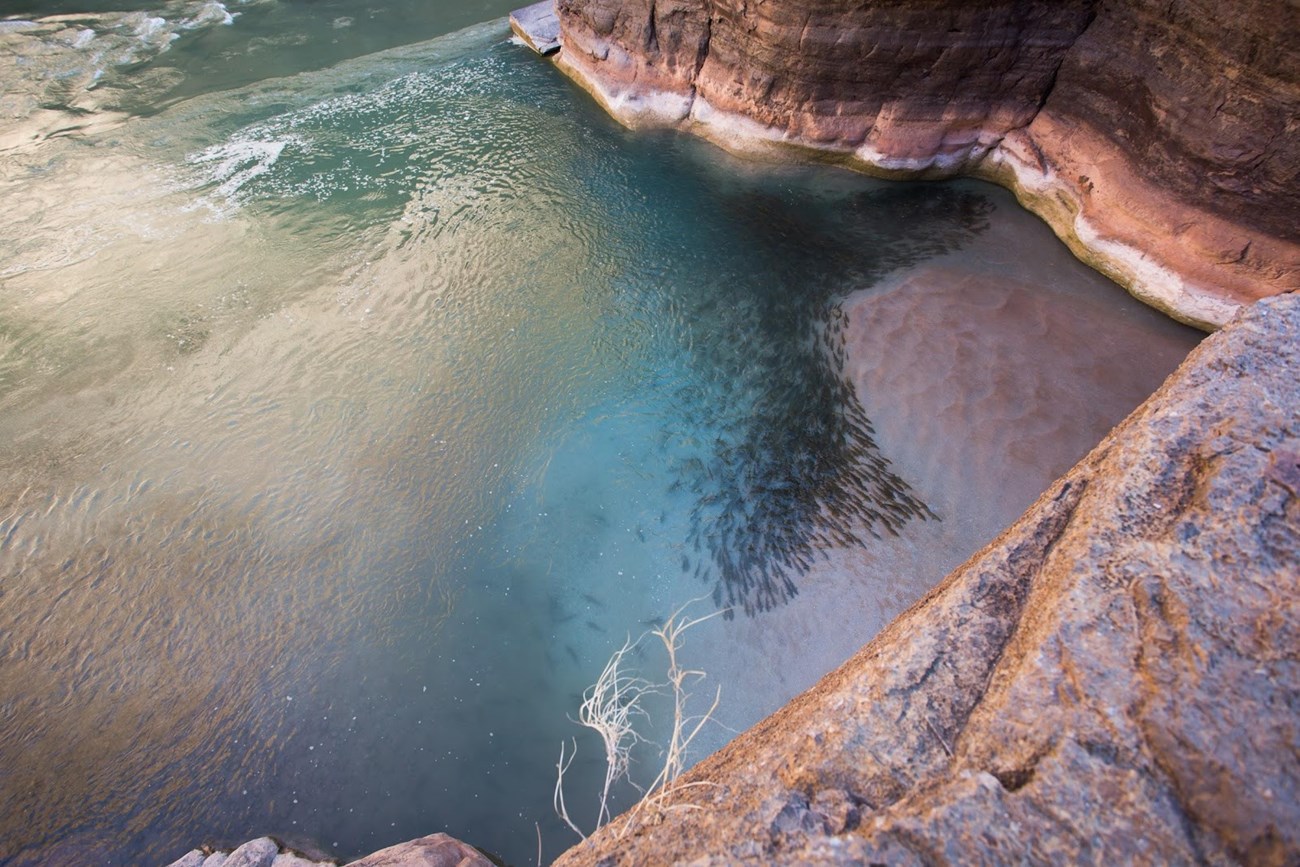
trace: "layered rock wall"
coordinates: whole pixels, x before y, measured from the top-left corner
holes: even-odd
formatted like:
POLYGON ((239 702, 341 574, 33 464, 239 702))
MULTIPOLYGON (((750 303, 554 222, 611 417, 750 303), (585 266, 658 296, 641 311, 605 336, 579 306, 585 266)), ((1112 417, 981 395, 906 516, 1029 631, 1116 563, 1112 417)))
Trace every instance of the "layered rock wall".
POLYGON ((1222 326, 1242 303, 1300 287, 1300 234, 1295 220, 1300 176, 1300 13, 1295 3, 1252 0, 1230 11, 1207 0, 975 0, 875 0, 556 0, 564 47, 556 61, 622 121, 632 126, 669 125, 696 132, 733 150, 758 154, 795 148, 883 175, 932 177, 966 173, 1002 182, 1049 222, 1076 253, 1148 302, 1205 329, 1222 326))
MULTIPOLYGON (((584 77, 620 118, 636 125, 693 121, 724 127, 728 120, 737 126, 726 142, 739 148, 753 146, 742 118, 766 128, 768 137, 843 151, 875 148, 902 166, 953 165, 1010 130, 1027 124, 1040 106, 1065 53, 1092 18, 1092 0, 1066 0, 1057 4, 1022 2, 890 2, 867 5, 838 2, 746 2, 742 0, 687 0, 621 3, 616 0, 558 0, 568 67, 584 77)), ((729 131, 720 127, 709 134, 726 138, 729 131)))

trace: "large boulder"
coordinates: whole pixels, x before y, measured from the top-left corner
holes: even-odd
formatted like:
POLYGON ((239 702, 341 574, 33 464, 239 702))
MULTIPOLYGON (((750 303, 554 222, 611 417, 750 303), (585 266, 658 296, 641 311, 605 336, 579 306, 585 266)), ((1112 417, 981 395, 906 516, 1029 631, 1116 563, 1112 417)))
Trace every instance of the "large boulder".
POLYGON ((1023 860, 1065 863, 1218 863, 1293 864, 1300 861, 1300 429, 1300 298, 1293 294, 1260 302, 1223 331, 1203 342, 1165 385, 1011 526, 834 673, 684 776, 677 791, 656 806, 633 810, 561 857, 562 865, 792 863, 998 863, 1023 860))

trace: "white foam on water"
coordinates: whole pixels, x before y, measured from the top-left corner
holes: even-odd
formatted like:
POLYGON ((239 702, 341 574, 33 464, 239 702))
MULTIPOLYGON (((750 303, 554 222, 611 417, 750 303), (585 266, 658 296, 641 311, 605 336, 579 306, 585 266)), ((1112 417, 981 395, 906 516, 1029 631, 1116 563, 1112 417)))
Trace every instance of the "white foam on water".
POLYGON ((188 30, 195 29, 212 24, 227 26, 233 25, 235 17, 240 13, 231 13, 225 5, 217 0, 211 0, 198 9, 194 16, 183 21, 180 26, 188 30))
POLYGON ((183 35, 213 27, 232 25, 239 13, 232 13, 222 0, 163 0, 156 9, 147 11, 64 14, 0 22, 0 80, 4 80, 5 119, 20 122, 37 110, 62 110, 63 106, 81 116, 102 109, 104 99, 86 95, 112 82, 112 70, 146 64, 170 50, 183 35))
MULTIPOLYGON (((278 81, 270 98, 298 106, 241 128, 220 143, 187 154, 184 162, 200 171, 185 184, 200 195, 186 210, 206 209, 217 219, 225 218, 257 197, 300 198, 322 202, 337 195, 386 195, 410 188, 411 180, 439 162, 467 151, 457 126, 427 125, 408 106, 463 104, 462 122, 471 122, 476 94, 492 83, 503 68, 493 60, 482 60, 467 68, 448 61, 469 48, 491 44, 500 27, 473 27, 415 47, 400 49, 367 58, 367 63, 377 67, 385 56, 392 58, 391 77, 360 93, 335 85, 335 81, 350 81, 347 63, 330 70, 278 81), (424 71, 429 58, 444 61, 437 76, 424 71), (427 154, 427 159, 411 159, 412 150, 427 154), (337 133, 343 123, 351 127, 345 137, 337 133), (289 156, 289 165, 276 163, 289 156)), ((242 105, 256 104, 262 98, 256 92, 242 96, 242 105)), ((491 133, 486 129, 476 144, 483 145, 491 133)), ((469 189, 459 204, 475 196, 469 189)), ((454 183, 444 193, 460 189, 454 183)))
POLYGON ((188 157, 191 164, 206 166, 204 184, 217 184, 213 194, 197 201, 195 206, 208 207, 215 216, 222 217, 232 212, 243 200, 241 193, 246 185, 255 179, 271 171, 287 147, 306 149, 306 144, 300 137, 292 135, 277 139, 238 139, 205 149, 188 157))

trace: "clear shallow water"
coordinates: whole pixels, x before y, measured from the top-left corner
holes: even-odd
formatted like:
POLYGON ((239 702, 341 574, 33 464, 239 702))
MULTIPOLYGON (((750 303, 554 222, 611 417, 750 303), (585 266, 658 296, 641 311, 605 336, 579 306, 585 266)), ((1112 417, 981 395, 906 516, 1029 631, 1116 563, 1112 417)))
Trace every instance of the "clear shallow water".
MULTIPOLYGON (((687 138, 620 131, 546 64, 508 42, 500 21, 430 41, 426 38, 507 7, 414 12, 389 4, 242 3, 124 64, 84 52, 98 39, 141 40, 125 19, 0 27, 12 76, 40 98, 9 109, 0 161, 0 624, 0 859, 10 864, 164 863, 198 842, 278 833, 348 856, 444 828, 520 864, 534 861, 538 823, 548 858, 575 840, 549 811, 559 741, 579 738, 567 801, 588 825, 602 771, 597 744, 567 718, 613 648, 688 600, 713 594, 736 615, 697 628, 685 659, 723 687, 720 720, 700 749, 712 749, 816 680, 997 531, 1157 384, 1196 340, 1081 266, 1003 192, 980 184, 893 185, 832 171, 747 166, 687 138)), ((196 21, 211 4, 169 5, 164 21, 196 21)), ((634 772, 651 777, 649 749, 634 772)))

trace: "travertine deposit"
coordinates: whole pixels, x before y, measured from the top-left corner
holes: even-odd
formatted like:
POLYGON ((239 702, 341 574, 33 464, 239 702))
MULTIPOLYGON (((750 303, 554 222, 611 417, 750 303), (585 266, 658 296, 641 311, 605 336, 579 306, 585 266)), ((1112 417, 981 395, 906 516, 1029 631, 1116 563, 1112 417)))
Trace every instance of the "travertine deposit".
POLYGON ((1208 329, 1223 325, 1243 303, 1300 287, 1300 236, 1295 221, 1300 175, 1300 15, 1295 4, 1252 0, 1228 10, 1207 0, 1066 0, 1053 4, 1014 0, 879 0, 868 4, 823 0, 556 0, 564 46, 556 62, 628 126, 670 125, 708 137, 731 150, 758 154, 796 150, 880 174, 914 177, 972 174, 1008 185, 1082 257, 1144 300, 1185 321, 1208 329))
POLYGON ((1228 328, 1206 340, 1156 394, 1045 494, 1023 517, 818 685, 687 773, 667 809, 631 811, 559 859, 565 865, 836 863, 1210 863, 1295 864, 1300 852, 1300 410, 1300 295, 1260 301, 1228 328))

